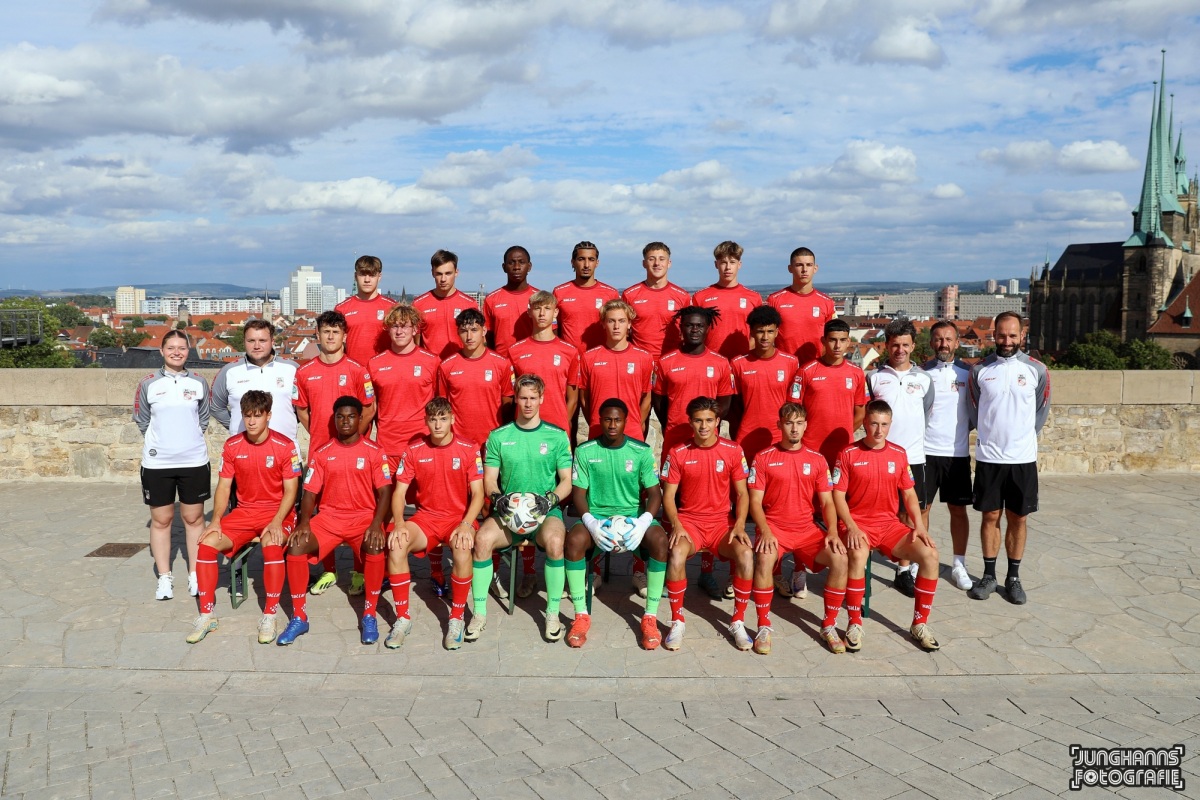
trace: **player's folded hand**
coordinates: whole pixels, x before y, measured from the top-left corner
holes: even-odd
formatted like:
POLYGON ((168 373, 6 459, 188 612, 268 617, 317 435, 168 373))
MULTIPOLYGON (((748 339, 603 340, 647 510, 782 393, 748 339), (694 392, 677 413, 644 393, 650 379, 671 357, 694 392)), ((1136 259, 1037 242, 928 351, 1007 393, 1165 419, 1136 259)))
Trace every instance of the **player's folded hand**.
POLYGON ((625 545, 626 549, 632 551, 637 549, 653 521, 653 516, 646 511, 637 517, 632 528, 625 536, 625 545))
POLYGON ((757 533, 757 540, 754 548, 755 552, 768 554, 777 552, 778 548, 778 543, 776 538, 770 530, 763 526, 759 526, 757 533))
POLYGON ((610 529, 604 528, 602 522, 589 513, 585 513, 581 520, 591 536, 596 546, 606 553, 611 551, 615 545, 615 538, 612 534, 610 529))
POLYGON ((542 495, 535 496, 535 510, 539 516, 545 516, 549 514, 552 508, 558 505, 559 499, 554 491, 550 491, 542 495))
POLYGON ((399 523, 388 536, 387 545, 388 549, 398 549, 402 546, 407 544, 409 537, 407 526, 399 523))
POLYGON ((826 545, 833 553, 845 555, 847 551, 845 545, 836 533, 826 534, 825 541, 826 545))
POLYGON ((500 492, 495 492, 490 496, 493 512, 498 516, 503 517, 509 514, 511 510, 510 505, 510 500, 508 495, 500 492))
POLYGON ((673 548, 677 546, 681 541, 685 541, 694 543, 692 539, 685 529, 680 525, 675 525, 674 527, 668 543, 669 547, 673 548))

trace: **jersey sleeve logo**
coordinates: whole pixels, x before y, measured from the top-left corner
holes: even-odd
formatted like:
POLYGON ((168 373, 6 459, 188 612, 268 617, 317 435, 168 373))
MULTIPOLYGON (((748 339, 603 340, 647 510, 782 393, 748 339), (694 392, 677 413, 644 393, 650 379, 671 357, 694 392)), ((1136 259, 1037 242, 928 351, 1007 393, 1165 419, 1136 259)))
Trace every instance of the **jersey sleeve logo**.
POLYGON ((381 470, 382 474, 385 479, 390 481, 391 477, 389 465, 387 458, 385 456, 381 456, 381 470))
POLYGON ((266 468, 273 468, 275 463, 274 455, 268 455, 265 460, 266 468))
POLYGON ((671 465, 670 456, 668 456, 663 465, 660 474, 662 478, 667 478, 669 474, 671 465))
POLYGON ((757 466, 751 468, 749 472, 748 483, 755 486, 757 478, 757 466))
POLYGON ((476 470, 476 475, 483 475, 483 463, 482 458, 477 456, 475 460, 476 470))
POLYGON ((312 481, 315 474, 315 468, 310 466, 307 472, 304 482, 306 484, 310 484, 312 481))
POLYGON ((831 483, 835 484, 840 482, 841 476, 841 471, 840 467, 835 467, 830 474, 831 483))
POLYGON ((749 466, 746 457, 743 455, 741 458, 741 465, 743 472, 749 472, 749 466))
POLYGON ((366 458, 360 457, 356 461, 356 469, 363 470, 365 467, 366 458))

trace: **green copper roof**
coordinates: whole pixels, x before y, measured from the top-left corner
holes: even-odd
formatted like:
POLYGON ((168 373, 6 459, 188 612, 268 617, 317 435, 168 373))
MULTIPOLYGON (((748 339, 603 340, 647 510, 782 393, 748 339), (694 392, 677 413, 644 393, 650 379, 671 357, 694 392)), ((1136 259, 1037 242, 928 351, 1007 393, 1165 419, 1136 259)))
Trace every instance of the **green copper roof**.
POLYGON ((1161 229, 1161 214, 1170 212, 1184 213, 1176 197, 1177 182, 1175 161, 1171 139, 1171 121, 1167 118, 1165 82, 1165 49, 1163 55, 1161 80, 1155 90, 1143 185, 1138 206, 1134 209, 1135 229, 1125 246, 1142 245, 1159 238, 1169 241, 1161 229))
POLYGON ((1176 142, 1174 158, 1175 164, 1177 186, 1176 191, 1179 195, 1187 194, 1189 190, 1189 180, 1186 174, 1187 158, 1183 143, 1182 127, 1181 126, 1176 142))

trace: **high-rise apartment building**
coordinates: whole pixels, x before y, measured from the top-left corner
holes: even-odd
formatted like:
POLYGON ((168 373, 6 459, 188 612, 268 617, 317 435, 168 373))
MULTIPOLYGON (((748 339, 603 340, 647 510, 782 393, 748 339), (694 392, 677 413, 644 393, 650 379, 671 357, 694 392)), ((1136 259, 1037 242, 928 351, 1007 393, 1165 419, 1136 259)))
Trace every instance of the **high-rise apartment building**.
POLYGON ((132 286, 121 286, 116 289, 115 298, 115 312, 120 315, 139 314, 144 312, 143 305, 146 300, 146 293, 144 289, 138 289, 132 286))

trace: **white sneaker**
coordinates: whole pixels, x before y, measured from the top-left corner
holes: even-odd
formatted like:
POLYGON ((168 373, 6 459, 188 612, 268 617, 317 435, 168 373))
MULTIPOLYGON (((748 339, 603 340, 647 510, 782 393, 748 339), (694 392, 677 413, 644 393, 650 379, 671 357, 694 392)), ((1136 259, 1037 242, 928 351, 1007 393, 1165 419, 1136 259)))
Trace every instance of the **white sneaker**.
POLYGON ((951 576, 958 589, 965 591, 972 588, 973 582, 964 564, 956 561, 952 567, 951 576))
POLYGON ((801 566, 794 570, 791 580, 791 588, 793 596, 797 599, 804 600, 807 596, 807 574, 805 568, 801 566))
POLYGON ((189 572, 188 581, 188 589, 190 596, 195 597, 199 596, 198 581, 195 572, 189 572))
POLYGON ((752 647, 753 643, 745 627, 744 622, 739 620, 730 624, 728 629, 733 639, 734 646, 740 651, 744 651, 748 650, 752 647))
POLYGON ((632 579, 632 583, 637 595, 641 598, 645 598, 647 594, 647 577, 645 571, 633 572, 632 579))
POLYGON ((685 623, 682 621, 672 621, 670 629, 666 638, 663 643, 663 647, 668 650, 675 651, 680 649, 685 632, 685 623))
POLYGON ((507 600, 509 596, 507 587, 498 574, 493 573, 490 589, 494 597, 499 600, 507 600))
POLYGON ((258 625, 258 642, 261 644, 271 644, 275 639, 277 634, 276 619, 275 614, 262 616, 258 625))
POLYGON ((156 600, 167 600, 173 598, 173 574, 169 573, 158 575, 155 597, 156 600))

